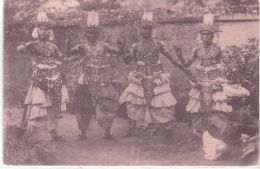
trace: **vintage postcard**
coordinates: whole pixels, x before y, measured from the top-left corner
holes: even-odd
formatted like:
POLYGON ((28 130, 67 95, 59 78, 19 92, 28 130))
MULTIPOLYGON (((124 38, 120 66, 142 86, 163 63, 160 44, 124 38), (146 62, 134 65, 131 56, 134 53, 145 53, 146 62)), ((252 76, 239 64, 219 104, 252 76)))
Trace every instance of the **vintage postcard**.
POLYGON ((188 167, 197 166, 203 167, 210 166, 237 166, 255 167, 259 165, 258 156, 259 144, 259 0, 253 0, 91 0, 4 0, 3 5, 3 92, 3 168, 29 166, 33 168, 49 166, 65 168, 69 166, 158 166, 184 166, 188 167))

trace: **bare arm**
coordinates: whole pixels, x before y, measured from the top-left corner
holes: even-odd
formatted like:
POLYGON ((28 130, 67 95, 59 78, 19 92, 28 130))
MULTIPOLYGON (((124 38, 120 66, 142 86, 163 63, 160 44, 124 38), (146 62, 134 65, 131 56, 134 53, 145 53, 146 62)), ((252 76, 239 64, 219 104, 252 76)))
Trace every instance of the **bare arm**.
POLYGON ((131 51, 130 52, 126 52, 123 56, 122 54, 122 57, 125 64, 128 64, 132 61, 136 59, 137 51, 137 49, 136 44, 134 44, 131 51))
POLYGON ((136 50, 134 46, 133 49, 130 53, 129 50, 125 48, 125 42, 121 41, 123 40, 118 39, 117 42, 117 48, 114 48, 106 44, 105 49, 104 47, 105 52, 107 52, 111 54, 115 54, 119 56, 119 54, 122 58, 125 64, 129 64, 133 59, 136 54, 136 50))
POLYGON ((117 48, 111 46, 107 44, 105 44, 104 51, 105 52, 110 53, 108 54, 112 54, 121 55, 125 53, 124 46, 120 49, 119 47, 117 48))
POLYGON ((66 47, 66 50, 64 60, 69 62, 77 60, 81 58, 80 55, 81 57, 84 53, 83 49, 83 45, 79 44, 80 45, 77 45, 74 47, 70 49, 69 47, 66 47))
POLYGON ((30 51, 28 52, 32 51, 33 45, 37 42, 35 41, 30 41, 32 42, 28 42, 26 43, 22 42, 22 44, 17 47, 17 52, 22 53, 20 52, 30 51))
POLYGON ((174 47, 175 53, 179 60, 182 64, 184 67, 190 67, 192 63, 196 60, 197 57, 196 50, 193 51, 192 56, 188 61, 185 61, 182 55, 182 51, 181 48, 179 48, 175 46, 174 47))
POLYGON ((171 63, 177 67, 189 77, 193 79, 194 79, 190 71, 186 69, 180 64, 178 62, 174 60, 170 53, 165 49, 164 45, 161 45, 161 49, 160 47, 161 51, 160 49, 161 54, 163 54, 167 59, 171 61, 171 63))
POLYGON ((67 57, 71 57, 70 56, 75 54, 79 52, 80 51, 80 47, 79 46, 81 45, 76 45, 76 46, 72 48, 71 45, 71 40, 72 42, 71 38, 71 34, 70 29, 66 34, 65 50, 65 53, 67 57))
POLYGON ((222 51, 221 50, 219 51, 220 61, 225 64, 226 67, 230 70, 235 71, 235 69, 236 69, 234 64, 233 63, 230 59, 231 58, 229 58, 225 56, 224 55, 222 51))
POLYGON ((62 57, 62 54, 55 45, 55 49, 54 53, 55 57, 57 60, 56 59, 55 64, 60 65, 63 63, 61 62, 65 59, 62 57))
POLYGON ((68 50, 67 54, 70 56, 77 54, 82 54, 82 45, 76 45, 76 46, 68 50))

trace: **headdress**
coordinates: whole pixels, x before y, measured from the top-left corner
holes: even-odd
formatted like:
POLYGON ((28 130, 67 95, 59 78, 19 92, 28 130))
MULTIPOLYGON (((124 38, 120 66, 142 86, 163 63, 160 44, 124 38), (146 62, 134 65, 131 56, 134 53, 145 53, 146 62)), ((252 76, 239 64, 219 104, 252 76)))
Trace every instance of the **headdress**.
POLYGON ((33 21, 36 28, 37 27, 46 27, 50 28, 51 27, 51 23, 46 13, 44 12, 39 12, 36 19, 33 21))
MULTIPOLYGON (((38 38, 38 28, 40 27, 44 27, 51 28, 51 24, 52 25, 45 12, 39 12, 36 19, 33 22, 33 23, 35 26, 35 27, 32 33, 32 37, 34 38, 38 38)), ((54 34, 52 29, 50 29, 49 40, 53 40, 54 38, 54 34)))
POLYGON ((220 31, 218 27, 214 22, 214 16, 211 14, 207 14, 203 16, 203 22, 199 24, 198 28, 198 32, 203 33, 213 33, 218 32, 220 31))
POLYGON ((156 27, 157 27, 157 25, 154 21, 154 17, 152 12, 144 12, 142 18, 142 20, 138 23, 135 24, 140 28, 147 29, 152 29, 156 27))
POLYGON ((91 11, 87 13, 87 19, 86 32, 91 33, 98 33, 99 31, 99 17, 98 13, 94 11, 91 11))

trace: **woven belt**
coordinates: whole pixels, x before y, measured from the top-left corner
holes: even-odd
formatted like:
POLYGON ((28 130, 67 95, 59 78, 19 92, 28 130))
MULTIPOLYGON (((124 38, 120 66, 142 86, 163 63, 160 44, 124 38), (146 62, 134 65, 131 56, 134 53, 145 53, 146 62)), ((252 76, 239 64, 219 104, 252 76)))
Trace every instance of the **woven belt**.
POLYGON ((205 71, 197 69, 196 70, 194 74, 197 78, 199 80, 204 81, 211 80, 215 80, 215 79, 220 77, 224 78, 226 77, 226 73, 222 70, 217 69, 215 70, 205 71))
POLYGON ((155 73, 162 72, 163 70, 162 65, 160 64, 153 64, 149 65, 137 65, 137 72, 144 73, 142 74, 149 75, 153 75, 155 73))

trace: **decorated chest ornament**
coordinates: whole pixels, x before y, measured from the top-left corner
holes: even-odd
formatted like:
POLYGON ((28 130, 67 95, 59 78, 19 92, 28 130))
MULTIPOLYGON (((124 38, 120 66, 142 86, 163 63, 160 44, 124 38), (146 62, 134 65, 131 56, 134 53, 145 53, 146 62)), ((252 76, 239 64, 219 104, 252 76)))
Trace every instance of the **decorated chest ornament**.
POLYGON ((152 12, 144 12, 142 16, 142 17, 141 21, 136 22, 135 25, 140 28, 143 29, 153 29, 157 27, 158 25, 159 24, 155 23, 154 18, 154 16, 152 12))
POLYGON ((220 31, 218 27, 214 22, 214 16, 212 14, 208 13, 209 14, 205 14, 203 17, 203 22, 198 25, 198 27, 197 31, 202 34, 212 33, 213 34, 220 31))
POLYGON ((87 22, 85 27, 85 31, 88 33, 92 33, 94 34, 98 33, 100 28, 99 25, 100 25, 99 14, 95 11, 91 11, 87 13, 87 22))
POLYGON ((40 27, 44 27, 49 29, 49 40, 53 40, 54 38, 54 34, 52 28, 51 30, 52 25, 51 21, 48 18, 47 14, 44 12, 39 12, 37 16, 38 17, 34 19, 33 22, 33 23, 35 27, 33 30, 32 35, 33 38, 38 38, 38 30, 40 27))

